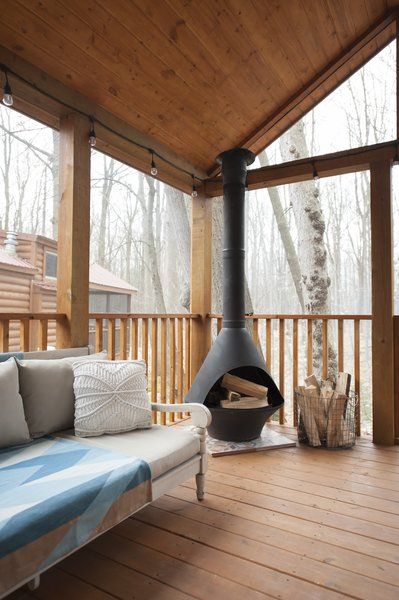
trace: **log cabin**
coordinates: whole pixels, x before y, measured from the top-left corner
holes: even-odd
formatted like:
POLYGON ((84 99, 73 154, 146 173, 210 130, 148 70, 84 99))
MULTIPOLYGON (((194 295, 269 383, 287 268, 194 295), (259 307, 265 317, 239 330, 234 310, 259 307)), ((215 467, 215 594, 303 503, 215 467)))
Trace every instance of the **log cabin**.
MULTIPOLYGON (((0 229, 0 310, 4 313, 56 313, 57 299, 57 242, 44 236, 23 233, 13 234, 0 229)), ((89 307, 91 312, 122 313, 130 313, 132 308, 132 300, 138 289, 116 276, 108 270, 93 262, 89 270, 89 307)), ((9 351, 18 351, 20 347, 19 325, 15 321, 9 328, 9 351)), ((32 320, 30 324, 29 350, 39 350, 39 321, 32 320)), ((49 349, 56 347, 56 322, 49 322, 47 341, 49 349)), ((91 324, 89 342, 94 344, 94 326, 91 324)))
MULTIPOLYGON (((222 195, 223 185, 216 156, 230 148, 246 147, 257 155, 390 42, 399 39, 398 0, 299 0, 268 2, 222 0, 138 2, 44 1, 20 0, 0 4, 0 61, 12 88, 13 108, 60 131, 60 193, 57 312, 43 315, 17 312, 12 317, 21 321, 20 349, 29 348, 29 320, 41 321, 40 347, 47 347, 47 321, 57 322, 57 347, 87 346, 90 317, 96 321, 96 349, 103 349, 103 323, 108 324, 108 358, 115 359, 115 326, 120 320, 122 356, 141 357, 148 363, 152 399, 182 401, 212 345, 212 323, 221 328, 221 317, 211 311, 211 277, 212 199, 222 195), (191 313, 154 315, 89 313, 89 280, 90 130, 94 121, 97 149, 149 175, 152 155, 157 158, 158 179, 193 196, 191 232, 191 313)), ((372 328, 373 441, 359 437, 354 451, 330 454, 302 447, 212 460, 206 500, 200 507, 191 500, 191 483, 181 486, 46 574, 40 588, 33 592, 17 592, 14 598, 128 598, 136 588, 139 598, 242 598, 395 598, 399 597, 397 519, 399 416, 399 317, 393 313, 392 201, 391 174, 399 143, 399 109, 395 139, 387 142, 250 170, 245 182, 248 190, 311 180, 316 167, 319 178, 366 170, 370 175, 372 283, 372 314, 367 317, 356 315, 251 315, 255 340, 261 320, 266 326, 266 363, 271 357, 270 326, 277 319, 279 330, 279 372, 284 376, 285 322, 293 322, 294 358, 298 351, 297 323, 305 318, 308 334, 308 364, 311 368, 312 321, 322 318, 325 348, 328 320, 336 323, 343 357, 342 328, 350 320, 357 348, 361 321, 368 317, 372 328)), ((8 351, 10 313, 0 315, 0 348, 8 351)), ((289 435, 295 435, 295 420, 287 425, 282 408, 279 427, 289 435)), ((359 360, 355 358, 354 377, 356 389, 360 373, 359 360)))

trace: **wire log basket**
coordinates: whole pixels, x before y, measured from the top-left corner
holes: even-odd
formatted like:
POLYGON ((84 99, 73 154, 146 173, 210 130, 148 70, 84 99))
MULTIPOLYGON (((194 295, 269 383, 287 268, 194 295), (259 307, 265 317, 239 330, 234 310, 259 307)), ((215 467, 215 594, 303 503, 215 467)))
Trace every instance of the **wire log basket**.
POLYGON ((347 448, 354 446, 356 439, 356 408, 358 401, 357 393, 351 392, 347 395, 342 394, 331 397, 311 396, 295 392, 298 409, 298 442, 314 447, 347 448))

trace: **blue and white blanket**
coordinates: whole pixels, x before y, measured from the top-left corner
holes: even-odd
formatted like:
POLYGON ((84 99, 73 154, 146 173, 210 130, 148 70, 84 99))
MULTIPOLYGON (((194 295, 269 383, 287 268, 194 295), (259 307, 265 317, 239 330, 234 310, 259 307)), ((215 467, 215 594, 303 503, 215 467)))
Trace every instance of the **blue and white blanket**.
POLYGON ((0 596, 11 590, 19 584, 50 566, 151 501, 151 473, 149 465, 141 459, 64 438, 45 437, 28 444, 0 450, 0 596))

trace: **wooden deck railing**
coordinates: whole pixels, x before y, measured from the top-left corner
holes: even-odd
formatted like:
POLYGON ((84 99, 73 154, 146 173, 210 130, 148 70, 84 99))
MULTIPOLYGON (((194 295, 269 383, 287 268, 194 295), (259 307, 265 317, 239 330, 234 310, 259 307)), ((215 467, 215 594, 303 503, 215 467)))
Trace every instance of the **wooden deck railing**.
POLYGON ((0 313, 0 352, 17 351, 21 351, 26 352, 30 350, 47 350, 49 343, 49 333, 51 333, 51 342, 55 343, 55 330, 56 322, 65 319, 65 315, 61 313, 0 313))
MULTIPOLYGON (((357 430, 360 435, 361 415, 371 423, 371 315, 319 315, 255 314, 247 317, 252 323, 253 339, 263 353, 268 368, 286 400, 284 409, 279 414, 280 423, 297 424, 297 408, 295 404, 293 391, 306 375, 313 371, 313 338, 315 321, 321 322, 322 340, 322 365, 323 377, 327 377, 329 344, 335 349, 338 369, 353 373, 353 389, 363 398, 357 412, 357 430)), ((90 315, 90 343, 99 351, 106 347, 109 359, 142 358, 148 366, 148 382, 152 401, 182 403, 185 395, 190 386, 190 345, 192 320, 199 317, 194 314, 115 314, 97 313, 90 315)), ((49 330, 54 331, 56 322, 64 319, 65 315, 57 313, 0 313, 0 351, 48 349, 49 330)), ((222 316, 211 314, 214 338, 222 326, 222 316)), ((165 423, 165 415, 161 415, 161 423, 165 423)), ((183 411, 177 417, 182 417, 183 411)))
MULTIPOLYGON (((152 402, 157 402, 183 403, 184 398, 190 386, 190 362, 191 322, 200 315, 189 314, 103 314, 90 314, 90 340, 98 352, 106 347, 109 359, 143 359, 147 365, 148 373, 148 384, 152 402)), ((160 413, 161 424, 165 424, 167 415, 160 413)), ((176 416, 171 412, 168 416, 172 423, 176 416)), ((177 414, 178 419, 182 418, 183 412, 177 414)))
MULTIPOLYGON (((322 376, 327 379, 329 356, 328 351, 330 346, 335 352, 338 370, 352 373, 352 387, 359 397, 356 418, 357 435, 360 435, 362 414, 368 422, 371 418, 371 315, 317 315, 285 314, 254 314, 246 317, 252 322, 252 331, 253 339, 264 356, 268 369, 278 385, 282 394, 285 398, 285 407, 279 411, 279 420, 281 424, 287 423, 296 426, 298 414, 294 394, 295 388, 302 382, 303 378, 313 372, 313 337, 315 322, 321 323, 322 341, 322 376), (359 402, 362 395, 362 404, 359 402)), ((213 314, 208 316, 214 321, 213 330, 216 335, 222 327, 222 315, 213 314)))

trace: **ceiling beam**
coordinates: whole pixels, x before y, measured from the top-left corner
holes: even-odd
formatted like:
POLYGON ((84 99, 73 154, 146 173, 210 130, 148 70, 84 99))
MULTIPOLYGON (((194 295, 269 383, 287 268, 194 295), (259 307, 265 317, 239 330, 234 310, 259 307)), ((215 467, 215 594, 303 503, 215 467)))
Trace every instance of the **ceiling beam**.
MULTIPOLYGON (((399 144, 399 140, 328 154, 307 158, 270 166, 249 170, 247 174, 247 189, 253 190, 305 181, 313 179, 315 168, 319 177, 328 177, 361 171, 368 170, 371 163, 382 160, 393 160, 397 155, 399 144)), ((206 179, 205 186, 205 194, 209 197, 217 197, 223 195, 223 186, 221 177, 206 179)))
MULTIPOLYGON (((329 64, 272 115, 267 117, 262 123, 247 136, 241 140, 238 146, 247 147, 257 155, 273 142, 343 83, 395 38, 398 9, 389 11, 387 15, 360 37, 337 58, 329 64)), ((214 165, 208 173, 209 177, 213 177, 221 171, 219 165, 214 165)))
MULTIPOLYGON (((9 77, 14 99, 14 109, 52 128, 59 129, 59 120, 74 111, 86 115, 93 115, 96 121, 97 149, 145 173, 150 174, 151 160, 148 147, 166 159, 156 158, 158 173, 158 179, 187 193, 191 193, 192 185, 191 172, 200 179, 206 178, 205 172, 195 167, 152 138, 142 133, 79 93, 71 89, 2 46, 0 46, 0 63, 11 69, 9 77)), ((87 120, 87 127, 89 132, 89 120, 87 120)))

